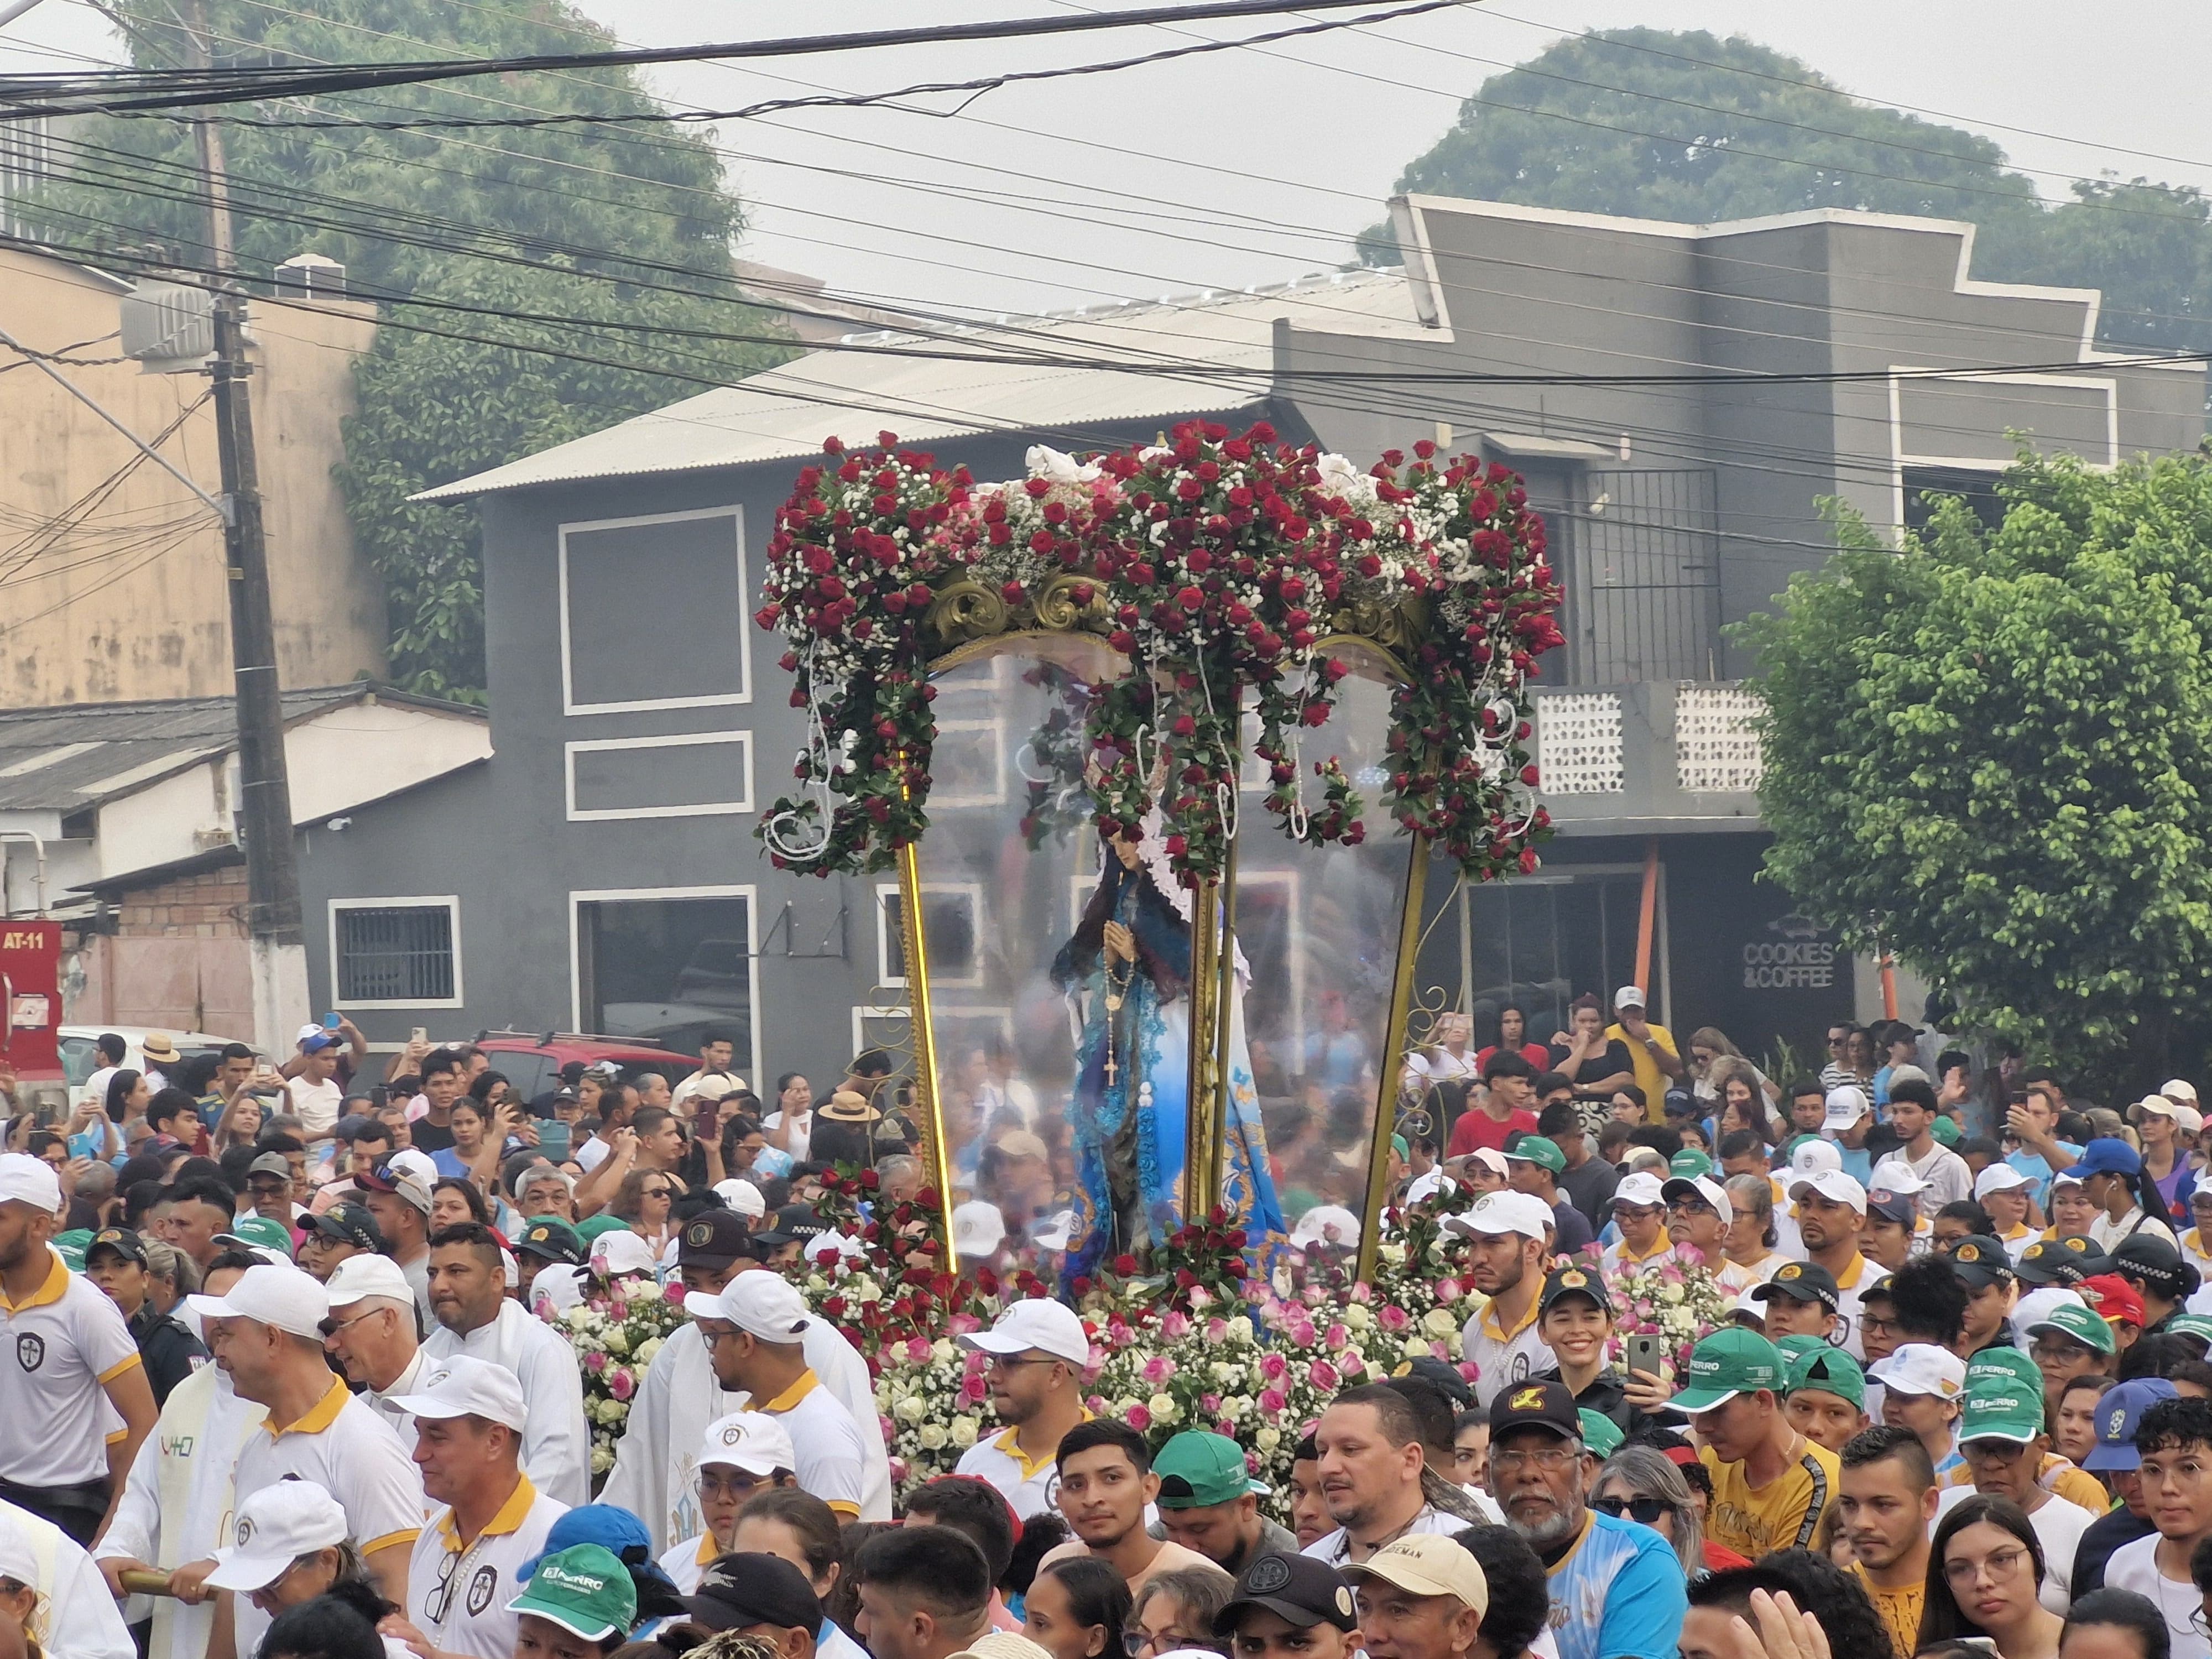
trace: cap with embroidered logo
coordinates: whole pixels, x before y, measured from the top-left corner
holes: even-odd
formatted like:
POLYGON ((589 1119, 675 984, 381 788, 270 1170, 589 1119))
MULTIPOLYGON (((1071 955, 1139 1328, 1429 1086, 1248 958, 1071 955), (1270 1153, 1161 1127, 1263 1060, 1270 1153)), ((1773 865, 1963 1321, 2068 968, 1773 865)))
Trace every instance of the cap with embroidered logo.
POLYGON ((780 1470, 795 1470, 795 1450, 787 1430, 776 1418, 763 1413, 738 1412, 719 1418, 706 1429, 697 1462, 702 1468, 710 1463, 734 1467, 758 1479, 765 1479, 780 1470))
POLYGON ((1450 1538, 1437 1534, 1413 1534, 1399 1537, 1375 1552, 1362 1564, 1347 1564, 1340 1570, 1344 1577, 1355 1585, 1376 1578, 1417 1596, 1452 1596, 1480 1616, 1488 1612, 1488 1586, 1481 1567, 1471 1553, 1450 1538))
POLYGON ((2009 1255, 2001 1243, 1985 1237, 1971 1237, 1959 1240, 1946 1254, 1957 1274, 1970 1288, 1978 1290, 2012 1282, 2015 1277, 2009 1255))
POLYGON ((147 1263, 145 1240, 137 1232, 127 1229, 108 1228, 94 1233, 85 1247, 85 1255, 88 1261, 97 1253, 103 1250, 112 1251, 129 1261, 143 1267, 147 1263))
POLYGON ((802 1629, 812 1632, 822 1623, 822 1608, 804 1571, 783 1558, 760 1553, 739 1553, 720 1555, 703 1570, 695 1593, 684 1600, 691 1618, 711 1631, 743 1630, 763 1626, 779 1631, 802 1629))
POLYGON ((514 1241, 514 1250, 572 1267, 584 1265, 587 1254, 580 1238, 566 1221, 555 1216, 538 1216, 527 1220, 514 1241))
POLYGON ((1850 1129, 1872 1113, 1872 1105, 1865 1091, 1856 1085, 1844 1085, 1831 1090, 1825 1096, 1823 1129, 1840 1133, 1850 1129))
POLYGON ((308 1218, 304 1224, 311 1231, 362 1252, 380 1253, 386 1244, 380 1228, 365 1206, 355 1202, 343 1201, 331 1205, 327 1210, 308 1218))
POLYGON ((1296 1629, 1309 1630, 1325 1623, 1343 1632, 1357 1628, 1357 1611, 1352 1592, 1337 1570, 1322 1560, 1301 1554, 1270 1552, 1250 1560, 1237 1580, 1232 1598, 1214 1618, 1213 1631, 1218 1637, 1233 1637, 1243 1613, 1255 1608, 1274 1614, 1296 1629))
POLYGON ((454 1355, 443 1359, 421 1380, 413 1393, 392 1397, 392 1404, 418 1419, 448 1419, 473 1415, 508 1427, 520 1434, 526 1427, 528 1412, 520 1381, 514 1372, 495 1363, 465 1355, 454 1355))
POLYGON ((2031 1188, 2034 1185, 2033 1177, 2006 1163, 1994 1162, 1985 1167, 1975 1179, 1973 1195, 1978 1201, 1993 1193, 2031 1188))
POLYGON ((2102 1395, 2096 1408, 2097 1443, 2082 1460, 2082 1467, 2094 1473, 2135 1470, 2140 1468, 2140 1454, 2134 1443, 2142 1414, 2154 1404, 2178 1397, 2175 1385, 2166 1378, 2137 1378, 2118 1383, 2102 1395))
POLYGON ((334 1311, 374 1297, 413 1305, 413 1291, 403 1269, 389 1258, 374 1253, 348 1257, 333 1269, 324 1288, 329 1306, 334 1311))
POLYGON ((1782 1356, 1778 1349, 1760 1334, 1738 1325, 1715 1331, 1695 1345, 1686 1368, 1688 1386, 1678 1392, 1668 1403, 1675 1410, 1694 1414, 1711 1410, 1741 1394, 1766 1390, 1780 1394, 1784 1383, 1782 1356))
POLYGON ((1540 1241, 1557 1223, 1550 1206, 1535 1195, 1512 1191, 1494 1191, 1483 1194, 1468 1211, 1444 1218, 1443 1229, 1465 1235, 1498 1237, 1510 1233, 1540 1241))
POLYGON ((1609 1316, 1615 1309, 1601 1279, 1595 1272, 1582 1267, 1567 1267, 1551 1273, 1545 1280, 1538 1302, 1540 1316, 1562 1299, 1578 1297, 1585 1299, 1609 1316))
POLYGON ((2053 1239, 2039 1239, 2027 1246, 2015 1264, 2015 1275, 2023 1283, 2032 1286, 2063 1285, 2069 1287, 2078 1285, 2084 1279, 2110 1271, 2111 1261, 2094 1241, 2078 1235, 2053 1239))
POLYGON ((216 1235, 214 1243, 239 1245, 254 1251, 272 1253, 289 1261, 294 1257, 291 1232, 282 1222, 256 1214, 248 1214, 234 1221, 229 1228, 216 1235))
POLYGON ((1882 1383, 1889 1393, 1902 1395, 1935 1396, 1945 1400, 1956 1400, 1965 1392, 1966 1363, 1948 1349, 1929 1343, 1905 1343, 1869 1368, 1868 1376, 1882 1383))
POLYGON ((233 1544, 213 1551, 216 1566, 204 1581, 210 1588, 244 1594, 267 1588, 289 1571, 299 1557, 341 1544, 350 1534, 346 1514, 330 1492, 319 1484, 288 1476, 261 1486, 240 1500, 233 1528, 233 1544))
POLYGON ((1091 1363, 1091 1341, 1079 1316, 1066 1304, 1048 1297, 1036 1297, 1018 1300, 1006 1307, 991 1329, 963 1334, 957 1339, 962 1346, 990 1354, 1013 1356, 1035 1351, 1084 1368, 1091 1363))
POLYGON ((2040 1399, 2044 1387, 2042 1376, 2032 1356, 2014 1345, 2001 1344, 1978 1351, 1967 1359, 1966 1386, 1970 1393, 1978 1388, 2004 1386, 2022 1389, 2040 1399))
POLYGON ((1643 1208, 1661 1206, 1663 1203, 1662 1183, 1657 1175, 1647 1170, 1638 1170, 1623 1176, 1615 1188, 1613 1200, 1616 1210, 1623 1204, 1643 1208))
POLYGON ((1493 1444, 1507 1434, 1525 1428, 1539 1428, 1565 1440, 1577 1437, 1582 1432, 1574 1395, 1561 1381, 1547 1380, 1510 1384, 1493 1396, 1487 1412, 1493 1444))
POLYGON ((1686 1148, 1673 1155, 1668 1164, 1669 1177, 1673 1179, 1694 1180, 1711 1176, 1715 1166, 1710 1157, 1692 1148, 1686 1148))
POLYGON ((1781 1266, 1767 1281, 1750 1288, 1751 1299, 1765 1304, 1778 1297, 1806 1304, 1818 1303, 1832 1314, 1840 1311, 1840 1293, 1832 1273, 1826 1268, 1814 1262, 1789 1261, 1781 1266))
POLYGON ((2070 1178, 2085 1181, 2092 1176, 2102 1174, 2119 1175, 2132 1179, 2142 1172, 2141 1155, 2126 1141, 2117 1137, 2099 1137, 2087 1142, 2079 1162, 2062 1173, 2070 1178))
POLYGON ((2044 1400, 2041 1389, 2029 1390, 2012 1379, 1990 1374, 1966 1390, 1956 1437, 1961 1446, 1980 1440, 1999 1440, 2025 1445, 2044 1432, 2044 1400))
POLYGON ((2109 1355, 2116 1352, 2117 1344, 2112 1328, 2101 1316, 2077 1302, 2052 1307, 2041 1318, 2028 1324, 2026 1333, 2031 1336, 2047 1330, 2074 1340, 2100 1354, 2109 1355))
POLYGON ((726 1267, 738 1260, 757 1257, 759 1253, 744 1217, 733 1208, 722 1208, 700 1212, 684 1224, 678 1238, 678 1266, 726 1267))
POLYGON ((1808 1194, 1815 1194, 1830 1202, 1845 1205, 1863 1216, 1867 1212, 1869 1199, 1865 1188, 1855 1178, 1839 1168, 1795 1174, 1787 1184, 1787 1196, 1795 1203, 1808 1194))
POLYGON ((636 1595, 630 1573, 620 1559, 602 1546, 585 1543, 540 1559, 523 1594, 507 1604, 507 1612, 540 1617, 586 1641, 594 1642, 629 1632, 636 1616, 636 1595))

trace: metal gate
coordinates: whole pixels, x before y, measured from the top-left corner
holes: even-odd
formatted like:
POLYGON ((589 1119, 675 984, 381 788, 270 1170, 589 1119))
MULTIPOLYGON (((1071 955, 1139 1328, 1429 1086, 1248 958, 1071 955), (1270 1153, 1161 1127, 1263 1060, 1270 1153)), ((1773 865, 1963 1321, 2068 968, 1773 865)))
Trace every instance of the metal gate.
POLYGON ((1711 470, 1589 470, 1565 479, 1564 502, 1553 507, 1554 543, 1564 542, 1565 629, 1569 640, 1571 683, 1595 685, 1717 678, 1719 590, 1715 473, 1711 470))

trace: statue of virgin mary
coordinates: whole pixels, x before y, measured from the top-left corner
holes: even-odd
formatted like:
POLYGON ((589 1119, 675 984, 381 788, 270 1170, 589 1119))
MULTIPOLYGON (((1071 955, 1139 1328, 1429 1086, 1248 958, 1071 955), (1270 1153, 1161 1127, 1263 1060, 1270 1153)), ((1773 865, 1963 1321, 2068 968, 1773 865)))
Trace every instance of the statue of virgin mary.
MULTIPOLYGON (((1175 879, 1155 813, 1145 822, 1141 840, 1114 839, 1080 923, 1054 961, 1052 980, 1067 999, 1076 1036, 1076 1071, 1071 1113, 1078 1181, 1075 1205, 1079 1238, 1067 1255, 1066 1277, 1086 1276, 1100 1261, 1165 1236, 1181 1224, 1189 1087, 1189 995, 1194 894, 1175 879)), ((1240 948, 1228 1001, 1231 1025, 1222 1204, 1256 1248, 1285 1225, 1270 1174, 1244 1026, 1243 1001, 1250 972, 1240 948)))

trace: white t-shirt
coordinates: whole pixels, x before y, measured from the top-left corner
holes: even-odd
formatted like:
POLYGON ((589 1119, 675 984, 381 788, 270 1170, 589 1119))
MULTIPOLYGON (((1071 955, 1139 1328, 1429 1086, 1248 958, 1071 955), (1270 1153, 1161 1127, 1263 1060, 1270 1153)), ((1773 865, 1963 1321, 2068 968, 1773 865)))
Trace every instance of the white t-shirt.
MULTIPOLYGON (((2081 1536, 2099 1516, 2068 1499, 2047 1493, 2040 1505, 2028 1518, 2040 1541, 2045 1559, 2045 1572, 2038 1599, 2046 1610, 2063 1616, 2072 1602, 2071 1577, 2081 1536)), ((1972 1486, 1942 1488, 1939 1499, 1937 1519, 1976 1492, 1972 1486)))
POLYGON ((441 1509, 426 1522, 410 1558, 406 1617, 428 1637, 434 1650, 483 1659, 512 1659, 519 1620, 506 1607, 520 1591, 516 1568, 541 1553, 550 1528, 568 1507, 539 1493, 525 1474, 512 1496, 470 1547, 461 1549, 450 1505, 441 1509))
MULTIPOLYGON (((788 1154, 795 1163, 807 1162, 811 1145, 811 1134, 814 1115, 811 1109, 792 1127, 787 1149, 788 1154)), ((771 1133, 782 1125, 784 1115, 780 1109, 769 1114, 763 1121, 763 1129, 771 1133)))
POLYGON ((36 1637, 43 1651, 57 1659, 137 1659, 137 1650, 114 1599, 109 1595, 98 1569, 85 1549, 53 1524, 16 1506, 0 1502, 0 1522, 21 1534, 25 1549, 40 1568, 39 1601, 27 1632, 36 1637))
POLYGON ((2107 1214, 2100 1213, 2093 1219, 2089 1233, 2090 1237, 2108 1253, 2125 1239, 2136 1236, 2160 1238, 2178 1244, 2172 1229, 2162 1221, 2137 1210, 2121 1221, 2114 1222, 2107 1214))
POLYGON ((667 1574, 681 1595, 689 1596, 696 1594, 705 1567, 722 1553, 710 1534, 704 1533, 675 1545, 659 1558, 659 1565, 667 1574))
POLYGON ((112 1425, 105 1384, 141 1362, 138 1348, 114 1303, 88 1279, 71 1273, 58 1255, 50 1252, 48 1277, 20 1306, 11 1306, 0 1295, 0 1478, 31 1487, 79 1485, 106 1478, 106 1433, 112 1425))
POLYGON ((2106 1587, 2132 1590, 2154 1602, 2164 1618, 2170 1633, 2172 1659, 2205 1659, 2212 1646, 2191 1623, 2191 1615, 2201 1611, 2203 1598, 2190 1579, 2169 1579, 2158 1570, 2154 1553, 2163 1539, 2155 1533, 2123 1546, 2110 1556, 2105 1575, 2106 1587))
POLYGON ((1925 1157, 1917 1162, 1908 1158, 1900 1158, 1917 1177, 1929 1184, 1917 1197, 1921 1216, 1931 1221, 1944 1206, 1972 1198, 1973 1176, 1960 1155, 1937 1142, 1925 1157))
MULTIPOLYGON (((1415 1519, 1399 1535, 1455 1535, 1471 1523, 1425 1504, 1415 1519)), ((1350 1560, 1350 1541, 1345 1528, 1338 1528, 1303 1549, 1300 1554, 1322 1560, 1333 1567, 1341 1567, 1350 1560)), ((1485 1510, 1488 1519, 1494 1523, 1502 1523, 1503 1516, 1494 1501, 1485 1496, 1477 1497, 1477 1506, 1485 1510)))
POLYGON ((848 1521, 859 1518, 865 1483, 863 1449, 857 1426, 847 1407, 823 1385, 818 1376, 810 1368, 783 1394, 755 1407, 779 1419, 793 1440, 797 1466, 793 1471, 800 1488, 822 1499, 848 1521))
POLYGON ((80 1098, 91 1100, 105 1107, 108 1083, 121 1067, 104 1065, 90 1074, 80 1093, 80 1098))
POLYGON ((1557 1368, 1557 1360, 1539 1334, 1537 1303, 1532 1297, 1524 1322, 1508 1333, 1493 1322, 1487 1305, 1468 1318, 1462 1332, 1462 1358, 1479 1367, 1474 1387, 1479 1403, 1486 1409, 1500 1389, 1557 1368))
POLYGON ((301 1076, 285 1080, 294 1113, 301 1118, 306 1139, 310 1142, 331 1138, 345 1095, 334 1078, 314 1082, 301 1076))

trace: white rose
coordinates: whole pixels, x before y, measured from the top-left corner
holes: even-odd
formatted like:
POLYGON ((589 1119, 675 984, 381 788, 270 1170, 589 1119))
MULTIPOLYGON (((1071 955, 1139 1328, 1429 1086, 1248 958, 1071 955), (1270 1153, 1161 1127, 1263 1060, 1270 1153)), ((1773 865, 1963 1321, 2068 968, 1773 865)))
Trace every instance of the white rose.
POLYGON ((964 1450, 975 1445, 979 1433, 979 1425, 976 1418, 963 1415, 954 1419, 950 1427, 950 1441, 955 1448, 964 1450))
POLYGON ((635 1352, 635 1358, 641 1365, 649 1367, 664 1345, 664 1339, 655 1336, 639 1345, 635 1352))
POLYGON ((1256 1449, 1263 1454, 1272 1452, 1279 1445, 1282 1437, 1280 1431, 1271 1425, 1260 1427, 1255 1432, 1255 1442, 1256 1449))
POLYGON ((1372 1316, 1367 1306, 1355 1303, 1344 1307, 1341 1313, 1342 1321, 1349 1330, 1358 1332, 1366 1330, 1372 1322, 1372 1316))
POLYGON ((1025 465, 1030 474, 1059 484, 1078 484, 1093 482, 1101 475, 1097 464, 1079 464, 1073 456, 1042 445, 1030 447, 1025 454, 1025 465))
POLYGON ((958 1351, 950 1339, 940 1338, 932 1346, 933 1359, 940 1364, 951 1364, 958 1358, 958 1351))
POLYGON ((945 1425, 933 1421, 921 1425, 917 1437, 919 1445, 925 1450, 933 1451, 940 1449, 947 1443, 948 1436, 945 1425))
POLYGON ((626 1334, 618 1328, 607 1332, 605 1337, 605 1347, 608 1352, 615 1354, 627 1353, 629 1347, 629 1339, 626 1334))
POLYGON ((1423 1339, 1416 1337, 1408 1339, 1403 1343, 1402 1351, 1404 1357, 1409 1359, 1431 1357, 1433 1352, 1431 1343, 1423 1339))
POLYGON ((1182 1414, 1179 1407, 1171 1395, 1163 1392, 1153 1395, 1146 1403, 1155 1422, 1171 1423, 1179 1420, 1182 1414))
POLYGON ((1240 1315, 1227 1322, 1226 1341, 1237 1344, 1247 1344, 1255 1340, 1255 1331, 1250 1318, 1240 1315))
POLYGON ((911 1425, 920 1423, 927 1414, 927 1402, 919 1395, 910 1395, 896 1402, 891 1414, 899 1420, 911 1425))
POLYGON ((608 1398, 593 1402, 593 1413, 602 1424, 611 1425, 620 1423, 627 1417, 629 1410, 627 1402, 608 1398))
POLYGON ((1447 1339, 1456 1334, 1461 1323, 1449 1310, 1437 1307, 1424 1316, 1419 1328, 1433 1337, 1447 1339))

